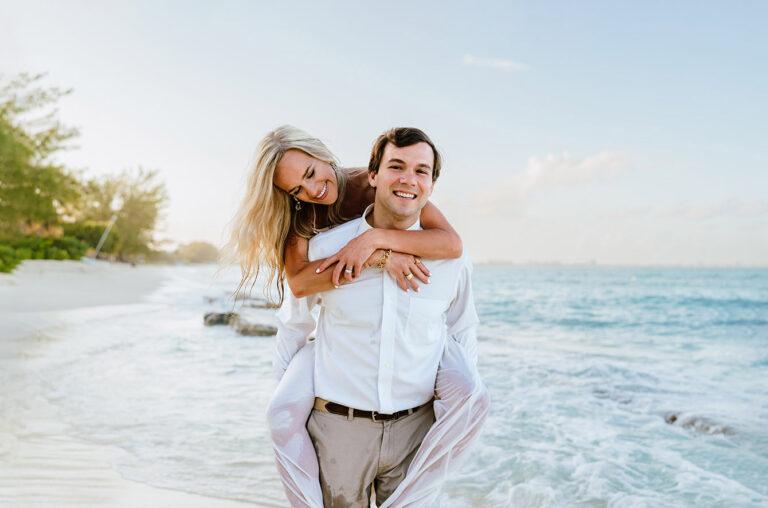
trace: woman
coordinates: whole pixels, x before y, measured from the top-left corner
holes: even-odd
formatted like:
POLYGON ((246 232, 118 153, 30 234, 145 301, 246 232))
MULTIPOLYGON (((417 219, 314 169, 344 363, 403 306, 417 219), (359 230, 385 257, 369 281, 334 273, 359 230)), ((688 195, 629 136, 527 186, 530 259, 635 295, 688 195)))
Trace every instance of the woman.
MULTIPOLYGON (((267 286, 277 283, 278 299, 282 303, 286 278, 294 295, 299 297, 330 289, 344 281, 351 281, 369 265, 377 262, 398 279, 402 290, 418 290, 417 278, 427 284, 429 273, 419 257, 446 258, 460 256, 461 244, 459 238, 438 210, 431 203, 424 207, 421 216, 422 231, 371 230, 353 240, 337 254, 324 260, 310 262, 307 255, 309 238, 322 228, 331 227, 359 215, 373 200, 373 189, 369 188, 366 170, 340 170, 334 156, 320 141, 293 127, 283 126, 269 133, 259 144, 255 162, 249 178, 246 197, 236 217, 229 247, 240 260, 243 276, 237 291, 254 282, 262 267, 268 271, 267 286), (334 263, 334 272, 324 270, 334 263)), ((437 419, 412 462, 407 477, 389 499, 387 504, 401 506, 422 501, 436 492, 446 472, 456 464, 466 446, 477 433, 488 409, 487 394, 458 347, 448 344, 438 373, 435 412, 437 419)), ((322 506, 317 460, 305 426, 314 402, 312 382, 313 344, 299 350, 281 351, 278 343, 278 374, 281 378, 268 410, 268 418, 279 469, 289 499, 294 506, 322 506), (291 359, 284 375, 280 366, 280 354, 284 364, 291 359)), ((302 305, 300 300, 290 299, 280 312, 290 315, 290 305, 302 305)))

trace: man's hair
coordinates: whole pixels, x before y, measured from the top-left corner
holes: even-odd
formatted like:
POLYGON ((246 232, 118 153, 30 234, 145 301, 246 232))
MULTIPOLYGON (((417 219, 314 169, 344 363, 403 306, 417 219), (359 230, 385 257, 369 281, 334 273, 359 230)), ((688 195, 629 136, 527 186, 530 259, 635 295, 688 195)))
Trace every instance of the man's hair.
POLYGON ((441 167, 441 156, 431 139, 420 129, 407 127, 397 127, 389 130, 379 136, 373 146, 369 162, 368 171, 376 174, 382 161, 383 153, 387 143, 391 143, 399 148, 407 147, 422 142, 427 143, 432 149, 434 157, 434 161, 432 169, 432 182, 436 181, 439 176, 441 167))

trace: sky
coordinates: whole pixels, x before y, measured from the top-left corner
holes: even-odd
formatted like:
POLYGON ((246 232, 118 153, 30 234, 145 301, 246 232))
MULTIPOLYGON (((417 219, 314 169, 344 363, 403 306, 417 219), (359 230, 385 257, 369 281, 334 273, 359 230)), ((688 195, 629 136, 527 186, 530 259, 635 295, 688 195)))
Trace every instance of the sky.
POLYGON ((768 2, 661 1, 439 2, 74 1, 0 0, 0 74, 46 72, 45 85, 74 89, 60 101, 59 120, 81 130, 75 148, 59 155, 62 162, 90 177, 140 166, 159 170, 171 197, 157 236, 178 243, 202 240, 223 245, 228 224, 243 196, 244 183, 258 140, 274 127, 290 123, 323 140, 346 166, 365 166, 375 137, 392 126, 416 126, 427 132, 444 155, 444 166, 432 198, 463 238, 465 247, 476 262, 593 263, 604 265, 768 266, 768 150, 765 143, 768 114, 768 2))

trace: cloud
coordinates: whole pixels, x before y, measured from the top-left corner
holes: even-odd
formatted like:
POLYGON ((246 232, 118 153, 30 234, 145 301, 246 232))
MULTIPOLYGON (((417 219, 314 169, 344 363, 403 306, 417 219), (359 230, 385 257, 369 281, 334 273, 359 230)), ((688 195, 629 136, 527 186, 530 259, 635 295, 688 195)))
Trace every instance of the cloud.
POLYGON ((545 187, 580 184, 595 180, 610 180, 614 178, 625 168, 629 166, 629 158, 627 154, 619 152, 603 152, 578 160, 567 152, 560 155, 549 154, 543 157, 532 157, 528 159, 527 167, 525 173, 518 178, 518 184, 526 188, 545 187))
POLYGON ((512 72, 518 72, 528 70, 529 66, 523 63, 512 61, 507 59, 497 58, 477 57, 466 53, 462 61, 464 65, 469 65, 497 69, 512 72))
POLYGON ((516 174, 506 181, 495 185, 493 191, 484 190, 473 198, 473 204, 481 214, 494 214, 501 210, 516 211, 522 209, 533 194, 548 188, 581 185, 596 181, 608 181, 614 179, 630 166, 629 156, 622 152, 600 152, 594 155, 579 159, 566 152, 562 154, 550 154, 540 157, 529 157, 525 171, 516 174))

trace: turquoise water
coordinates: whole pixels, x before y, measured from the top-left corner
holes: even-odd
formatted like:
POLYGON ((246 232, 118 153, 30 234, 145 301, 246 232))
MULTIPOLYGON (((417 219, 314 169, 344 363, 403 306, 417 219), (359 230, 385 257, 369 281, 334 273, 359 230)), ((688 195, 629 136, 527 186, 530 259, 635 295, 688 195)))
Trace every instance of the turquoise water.
MULTIPOLYGON (((479 330, 480 369, 493 397, 493 408, 480 442, 468 464, 447 483, 441 506, 760 506, 768 502, 768 270, 552 268, 478 267, 474 275, 475 296, 482 324, 479 330)), ((225 327, 202 327, 203 312, 229 309, 226 298, 237 276, 230 272, 211 284, 212 267, 168 267, 166 285, 142 304, 67 312, 65 326, 50 331, 49 354, 30 363, 48 398, 72 434, 121 449, 112 460, 125 477, 164 487, 285 507, 267 436, 262 412, 273 387, 270 381, 272 338, 242 337, 225 327)), ((270 322, 272 310, 250 310, 253 319, 270 322)))

